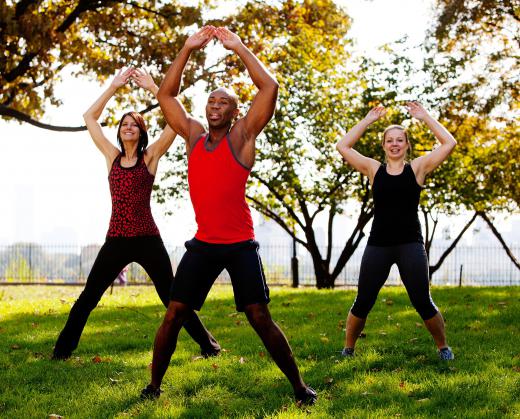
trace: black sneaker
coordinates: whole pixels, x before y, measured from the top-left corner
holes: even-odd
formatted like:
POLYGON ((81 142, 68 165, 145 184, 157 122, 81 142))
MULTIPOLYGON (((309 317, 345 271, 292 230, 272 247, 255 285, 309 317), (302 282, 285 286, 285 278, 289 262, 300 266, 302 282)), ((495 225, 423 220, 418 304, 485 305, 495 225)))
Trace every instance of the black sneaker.
POLYGON ((54 350, 51 358, 53 360, 66 360, 70 358, 71 354, 71 352, 62 352, 54 350))
POLYGON ((163 391, 159 388, 157 388, 149 384, 141 391, 140 398, 144 400, 147 399, 158 399, 163 391))
POLYGON ((215 357, 219 355, 221 351, 221 348, 219 347, 211 347, 207 349, 201 349, 201 356, 205 357, 203 358, 215 357))
POLYGON ((346 358, 350 358, 354 357, 354 352, 355 352, 354 348, 343 348, 343 349, 340 354, 341 354, 342 357, 346 358))
POLYGON ((314 389, 310 387, 306 387, 296 392, 295 391, 295 396, 296 402, 298 406, 305 405, 314 405, 317 400, 317 394, 314 389))

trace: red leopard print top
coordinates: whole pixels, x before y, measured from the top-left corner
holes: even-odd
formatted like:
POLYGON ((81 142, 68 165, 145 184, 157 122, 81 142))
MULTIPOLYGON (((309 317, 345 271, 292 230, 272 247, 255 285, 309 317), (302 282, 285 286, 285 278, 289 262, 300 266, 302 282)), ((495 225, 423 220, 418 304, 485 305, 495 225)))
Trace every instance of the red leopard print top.
POLYGON ((124 237, 147 236, 156 236, 160 235, 159 231, 155 223, 151 212, 150 203, 152 187, 154 180, 154 176, 150 174, 142 157, 140 157, 134 166, 126 168, 121 166, 121 153, 114 161, 108 177, 112 201, 112 212, 107 237, 124 237))

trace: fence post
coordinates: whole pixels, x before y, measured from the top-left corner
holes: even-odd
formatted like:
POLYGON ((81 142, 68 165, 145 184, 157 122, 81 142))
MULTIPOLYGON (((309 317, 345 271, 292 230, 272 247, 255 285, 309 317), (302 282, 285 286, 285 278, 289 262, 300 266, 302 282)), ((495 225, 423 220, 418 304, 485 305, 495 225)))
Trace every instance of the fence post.
POLYGON ((31 244, 29 244, 29 268, 28 277, 30 278, 25 278, 30 282, 32 282, 33 276, 32 269, 33 263, 32 258, 33 250, 32 252, 33 245, 31 244))
POLYGON ((461 288, 462 284, 462 278, 463 268, 463 264, 460 265, 459 278, 459 288, 461 288))
POLYGON ((294 288, 298 288, 299 284, 299 265, 298 260, 296 252, 296 241, 293 237, 292 256, 291 260, 292 280, 292 287, 294 288))

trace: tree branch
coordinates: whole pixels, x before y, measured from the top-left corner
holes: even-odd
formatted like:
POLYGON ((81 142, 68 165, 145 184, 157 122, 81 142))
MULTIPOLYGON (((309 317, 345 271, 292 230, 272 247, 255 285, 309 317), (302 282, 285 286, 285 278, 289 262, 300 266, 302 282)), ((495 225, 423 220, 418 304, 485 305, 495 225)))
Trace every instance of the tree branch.
POLYGON ((430 279, 431 281, 431 277, 436 270, 438 270, 446 258, 453 250, 457 245, 460 240, 469 227, 474 221, 479 213, 475 212, 471 219, 469 220, 451 244, 443 253, 435 265, 430 265, 429 269, 430 279))
MULTIPOLYGON (((28 123, 39 128, 46 129, 51 131, 64 132, 78 132, 87 130, 86 126, 74 126, 76 127, 54 125, 41 122, 33 118, 27 114, 12 108, 6 106, 0 103, 0 116, 5 117, 11 117, 16 119, 20 121, 28 123)), ((158 107, 158 103, 156 103, 148 106, 138 113, 144 114, 158 107)), ((100 124, 103 126, 107 126, 106 121, 100 124)))
POLYGON ((288 212, 290 216, 294 219, 303 230, 306 230, 304 225, 295 212, 292 207, 286 204, 282 196, 263 179, 256 173, 254 171, 250 176, 257 180, 269 190, 288 212))
POLYGON ((274 221, 284 230, 295 240, 306 248, 309 247, 307 243, 297 237, 295 233, 294 233, 280 216, 273 211, 266 207, 265 205, 255 198, 249 195, 246 195, 247 198, 254 203, 254 208, 266 216, 274 221))
POLYGON ((495 227, 493 223, 484 211, 479 211, 478 214, 488 225, 493 233, 497 238, 503 247, 506 252, 506 253, 517 268, 520 269, 520 264, 510 249, 505 242, 505 241, 501 235, 495 227))

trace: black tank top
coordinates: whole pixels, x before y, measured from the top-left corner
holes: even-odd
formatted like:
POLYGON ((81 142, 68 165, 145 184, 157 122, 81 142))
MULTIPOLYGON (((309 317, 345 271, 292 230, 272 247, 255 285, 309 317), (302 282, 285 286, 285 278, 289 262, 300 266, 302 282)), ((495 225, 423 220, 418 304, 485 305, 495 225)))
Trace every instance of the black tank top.
POLYGON ((406 163, 401 174, 397 175, 391 175, 387 173, 386 164, 382 164, 376 173, 373 183, 372 191, 374 203, 374 218, 368 242, 369 245, 380 246, 390 246, 413 242, 423 242, 418 214, 419 199, 422 188, 417 182, 413 171, 410 165, 406 163))

